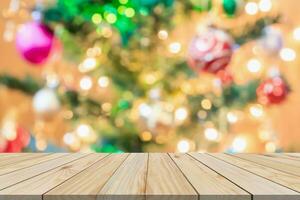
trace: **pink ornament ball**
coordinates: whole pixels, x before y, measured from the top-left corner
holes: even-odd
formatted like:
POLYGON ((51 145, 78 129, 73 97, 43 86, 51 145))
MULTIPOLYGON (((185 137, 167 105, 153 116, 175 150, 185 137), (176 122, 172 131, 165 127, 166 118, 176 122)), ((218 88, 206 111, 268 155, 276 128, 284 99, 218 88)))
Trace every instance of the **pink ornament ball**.
POLYGON ((198 72, 206 72, 216 74, 221 70, 224 70, 228 65, 231 59, 233 42, 232 41, 228 34, 220 30, 213 28, 208 28, 201 33, 195 36, 191 42, 189 47, 188 54, 188 65, 193 69, 198 72))
POLYGON ((16 37, 16 45, 17 49, 24 59, 33 64, 43 64, 47 59, 50 53, 53 43, 54 39, 54 35, 52 31, 45 25, 38 22, 29 22, 27 23, 22 25, 18 31, 16 37))

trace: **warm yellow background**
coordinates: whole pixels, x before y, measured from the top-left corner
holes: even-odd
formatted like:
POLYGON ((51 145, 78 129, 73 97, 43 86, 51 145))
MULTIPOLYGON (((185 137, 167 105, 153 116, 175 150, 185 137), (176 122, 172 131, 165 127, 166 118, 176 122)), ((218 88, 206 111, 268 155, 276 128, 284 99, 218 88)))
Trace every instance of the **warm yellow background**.
MULTIPOLYGON (((287 41, 287 44, 294 48, 298 53, 296 61, 287 64, 282 62, 280 67, 290 83, 292 91, 286 102, 278 106, 268 109, 268 113, 271 119, 272 125, 277 133, 281 144, 286 151, 300 151, 300 44, 297 44, 293 41, 287 41)), ((16 53, 14 42, 8 43, 3 41, 2 37, 4 28, 5 21, 2 16, 0 23, 0 32, 1 36, 0 41, 0 73, 8 73, 22 78, 25 74, 30 74, 42 80, 42 70, 37 67, 30 66, 16 53)), ((0 121, 14 106, 22 115, 18 117, 24 125, 32 123, 34 115, 31 109, 31 99, 18 92, 5 89, 5 88, 0 87, 0 121)), ((285 23, 282 28, 287 31, 286 35, 290 37, 292 28, 293 27, 300 25, 300 0, 278 0, 281 11, 284 17, 285 23)), ((61 137, 64 127, 59 125, 62 121, 59 116, 54 120, 53 125, 47 134, 49 138, 61 137)), ((1 0, 0 5, 1 12, 8 7, 10 0, 1 0)), ((63 69, 68 68, 62 63, 61 63, 54 67, 63 69)), ((29 5, 36 1, 33 0, 24 1, 29 5)), ((248 131, 252 124, 246 124, 243 126, 249 126, 248 131)), ((14 19, 17 23, 18 19, 14 18, 14 19)), ((26 15, 26 12, 20 14, 26 15)), ((257 133, 248 133, 252 135, 257 133)))

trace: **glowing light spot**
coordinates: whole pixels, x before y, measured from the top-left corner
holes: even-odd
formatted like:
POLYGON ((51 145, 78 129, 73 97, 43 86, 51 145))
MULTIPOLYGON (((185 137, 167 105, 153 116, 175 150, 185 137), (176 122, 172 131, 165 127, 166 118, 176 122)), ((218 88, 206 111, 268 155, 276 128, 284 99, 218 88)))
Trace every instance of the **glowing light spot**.
POLYGON ((276 144, 273 142, 268 142, 267 144, 266 142, 265 148, 266 152, 271 153, 276 151, 276 144))
POLYGON ((80 88, 83 90, 89 90, 92 88, 93 82, 92 84, 92 79, 88 76, 84 76, 80 81, 80 88))
POLYGON ((143 131, 145 132, 142 132, 140 136, 143 141, 150 141, 152 139, 152 135, 151 132, 147 131, 143 131))
POLYGON ((162 40, 166 40, 168 37, 168 32, 165 30, 160 30, 158 33, 158 38, 162 40))
POLYGON ((126 8, 126 10, 124 12, 126 16, 130 18, 134 16, 135 14, 135 10, 132 8, 126 8))
POLYGON ((169 47, 169 51, 174 54, 179 53, 181 50, 181 44, 178 42, 174 42, 170 44, 169 47))
POLYGON ((270 0, 260 0, 260 2, 258 4, 259 10, 263 12, 269 12, 272 8, 272 1, 270 0))
POLYGON ((263 106, 259 104, 254 104, 256 105, 252 105, 249 109, 251 115, 255 118, 261 118, 264 114, 263 106))
POLYGON ((118 1, 122 4, 127 4, 128 2, 128 0, 120 0, 118 1))
POLYGON ((117 19, 116 15, 112 13, 108 13, 110 14, 107 14, 105 18, 106 18, 107 22, 111 24, 115 23, 117 19))
POLYGON ((235 113, 231 112, 228 112, 227 114, 227 118, 228 122, 232 124, 237 122, 238 121, 238 117, 235 113))
POLYGON ((258 6, 257 3, 253 2, 248 2, 245 7, 245 10, 247 14, 252 15, 253 15, 257 14, 258 10, 258 6))
POLYGON ((108 77, 106 76, 102 76, 101 77, 100 76, 98 80, 98 84, 101 88, 105 88, 108 87, 109 83, 110 82, 108 77))
POLYGON ((217 140, 219 136, 219 132, 214 128, 206 128, 204 131, 205 138, 210 141, 215 141, 217 140))
POLYGON ((241 152, 245 151, 246 147, 247 147, 247 143, 245 139, 241 137, 237 137, 233 140, 232 144, 232 148, 234 152, 241 152))
POLYGON ((96 68, 97 63, 95 58, 86 58, 79 66, 79 71, 85 73, 83 72, 88 72, 96 68))
POLYGON ((139 109, 140 115, 144 117, 148 117, 152 112, 152 108, 148 105, 144 103, 143 103, 139 105, 139 109))
POLYGON ((190 149, 190 144, 188 140, 184 139, 180 140, 177 144, 177 150, 182 153, 185 153, 189 151, 190 149))
POLYGON ((178 121, 183 121, 187 118, 188 114, 187 109, 183 107, 176 109, 175 112, 175 119, 178 121))
POLYGON ((296 27, 298 28, 295 28, 293 32, 293 36, 295 40, 300 41, 300 27, 296 27))
POLYGON ((95 24, 100 24, 102 20, 102 18, 101 14, 97 13, 93 14, 92 18, 92 22, 95 24))
POLYGON ((68 145, 73 145, 71 144, 75 143, 76 139, 75 135, 69 132, 68 132, 64 134, 63 139, 64 143, 68 145))
POLYGON ((281 48, 280 55, 281 59, 288 62, 295 60, 296 56, 296 52, 292 49, 288 48, 283 48, 282 50, 281 48))
POLYGON ((211 101, 208 99, 203 99, 201 102, 201 106, 206 110, 210 110, 212 106, 212 105, 211 101))
POLYGON ((255 59, 252 59, 247 62, 247 67, 248 71, 252 73, 256 73, 260 71, 262 66, 259 60, 255 59))

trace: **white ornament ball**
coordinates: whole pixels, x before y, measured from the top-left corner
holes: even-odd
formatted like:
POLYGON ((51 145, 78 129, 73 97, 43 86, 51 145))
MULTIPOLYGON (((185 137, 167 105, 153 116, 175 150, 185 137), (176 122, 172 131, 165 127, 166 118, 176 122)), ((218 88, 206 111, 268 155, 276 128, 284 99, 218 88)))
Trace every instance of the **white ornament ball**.
POLYGON ((274 54, 278 53, 283 46, 283 38, 282 33, 278 29, 271 27, 266 27, 264 30, 264 36, 259 40, 260 44, 265 51, 270 54, 274 54))
POLYGON ((53 112, 57 111, 60 107, 60 103, 58 98, 55 92, 51 89, 47 88, 43 88, 36 93, 33 98, 33 107, 35 111, 36 112, 42 114, 53 112))

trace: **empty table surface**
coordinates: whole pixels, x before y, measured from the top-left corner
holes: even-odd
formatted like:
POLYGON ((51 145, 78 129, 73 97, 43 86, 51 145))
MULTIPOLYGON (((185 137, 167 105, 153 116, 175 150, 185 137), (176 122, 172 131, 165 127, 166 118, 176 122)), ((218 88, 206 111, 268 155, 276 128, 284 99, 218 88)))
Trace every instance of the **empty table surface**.
POLYGON ((114 154, 80 153, 15 153, 13 154, 0 154, 0 200, 97 200, 183 200, 228 200, 300 200, 300 154, 296 153, 268 154, 231 154, 217 153, 213 154, 193 153, 184 154, 170 153, 130 153, 114 154))

